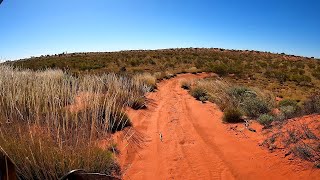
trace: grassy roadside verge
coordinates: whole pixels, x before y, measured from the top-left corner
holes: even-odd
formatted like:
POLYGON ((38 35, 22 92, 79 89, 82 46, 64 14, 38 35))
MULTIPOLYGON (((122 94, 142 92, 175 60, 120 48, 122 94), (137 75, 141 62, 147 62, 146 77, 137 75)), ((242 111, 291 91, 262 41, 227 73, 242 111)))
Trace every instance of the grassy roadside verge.
POLYGON ((103 149, 99 144, 99 139, 108 139, 114 133, 132 125, 124 110, 126 106, 134 107, 145 103, 145 93, 152 90, 155 79, 147 75, 143 75, 132 77, 113 74, 74 76, 67 74, 60 70, 49 70, 40 71, 22 70, 7 66, 0 66, 0 148, 17 164, 18 176, 23 179, 56 179, 73 169, 83 169, 89 172, 97 172, 117 176, 121 176, 121 171, 110 148, 103 149))

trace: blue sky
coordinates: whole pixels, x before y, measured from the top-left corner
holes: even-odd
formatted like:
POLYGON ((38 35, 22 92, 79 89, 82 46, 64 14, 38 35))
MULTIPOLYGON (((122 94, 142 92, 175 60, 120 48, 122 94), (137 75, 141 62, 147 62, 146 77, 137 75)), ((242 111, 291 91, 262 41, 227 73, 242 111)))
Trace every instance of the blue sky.
POLYGON ((4 0, 0 7, 0 60, 14 59, 65 52, 102 51, 112 51, 134 49, 150 49, 188 47, 214 47, 236 49, 249 49, 309 56, 320 57, 320 1, 315 0, 177 0, 39 0, 4 0))

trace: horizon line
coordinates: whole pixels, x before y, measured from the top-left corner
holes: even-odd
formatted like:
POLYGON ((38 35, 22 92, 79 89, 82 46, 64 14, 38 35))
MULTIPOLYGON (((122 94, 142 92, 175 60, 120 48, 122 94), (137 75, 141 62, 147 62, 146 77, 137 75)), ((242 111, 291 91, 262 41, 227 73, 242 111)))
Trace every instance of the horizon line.
POLYGON ((75 51, 71 52, 65 51, 58 53, 49 54, 33 55, 26 57, 15 59, 6 59, 2 57, 0 59, 0 63, 11 61, 18 61, 31 59, 35 58, 39 58, 47 56, 54 56, 63 54, 67 55, 70 54, 74 54, 93 53, 113 53, 131 51, 156 51, 165 50, 184 49, 221 49, 229 51, 243 51, 254 52, 267 53, 279 55, 283 55, 290 56, 299 57, 303 58, 320 60, 320 57, 310 56, 292 54, 288 54, 284 52, 275 52, 263 50, 249 49, 237 49, 231 48, 233 49, 214 47, 175 47, 173 48, 166 48, 146 49, 142 49, 144 48, 138 49, 121 49, 115 50, 95 51, 75 51))

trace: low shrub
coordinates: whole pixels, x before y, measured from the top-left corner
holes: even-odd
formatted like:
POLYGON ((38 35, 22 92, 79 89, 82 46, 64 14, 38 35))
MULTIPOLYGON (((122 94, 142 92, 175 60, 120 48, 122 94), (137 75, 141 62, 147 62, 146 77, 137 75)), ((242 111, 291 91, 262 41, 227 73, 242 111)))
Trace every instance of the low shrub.
POLYGON ((225 76, 227 75, 229 71, 227 70, 229 70, 227 65, 223 63, 219 63, 221 64, 216 64, 211 67, 211 71, 219 75, 220 76, 225 76))
POLYGON ((319 80, 320 80, 320 67, 319 70, 312 73, 313 77, 314 77, 319 80))
POLYGON ((279 102, 279 107, 282 117, 283 115, 283 120, 293 118, 301 114, 301 110, 300 106, 299 106, 297 101, 290 99, 284 99, 279 102))
POLYGON ((316 135, 317 134, 314 134, 308 126, 307 124, 303 124, 302 123, 301 128, 303 131, 304 136, 308 139, 320 140, 319 139, 316 135))
POLYGON ((286 146, 290 146, 289 145, 298 143, 302 138, 300 131, 297 131, 299 130, 292 128, 294 129, 288 129, 286 130, 286 134, 285 138, 286 137, 283 141, 284 142, 286 146))
POLYGON ((229 89, 228 93, 231 98, 234 105, 240 107, 245 114, 250 117, 256 118, 263 114, 269 113, 271 110, 270 106, 271 106, 269 102, 267 102, 265 96, 262 92, 257 93, 259 92, 253 90, 246 87, 233 87, 229 89))
POLYGON ((306 75, 295 74, 291 76, 290 79, 290 80, 295 82, 299 84, 300 85, 307 85, 311 82, 311 78, 310 77, 306 75))
POLYGON ((293 106, 283 106, 281 108, 280 106, 280 111, 283 115, 285 120, 286 119, 290 119, 296 117, 299 113, 297 107, 293 106))
POLYGON ((313 148, 305 144, 301 145, 299 144, 292 148, 292 151, 294 154, 295 155, 302 159, 309 161, 316 161, 314 160, 315 156, 313 152, 314 151, 313 148))
POLYGON ((307 100, 303 103, 303 110, 305 114, 307 114, 320 113, 320 94, 315 94, 310 96, 309 96, 307 100))
POLYGON ((278 70, 268 70, 264 73, 265 77, 269 78, 273 78, 277 79, 280 83, 283 83, 287 81, 288 80, 289 80, 290 75, 288 73, 278 70))
POLYGON ((182 81, 181 82, 181 88, 188 90, 191 88, 191 84, 190 81, 184 80, 182 81))
POLYGON ((198 100, 203 101, 208 100, 208 97, 207 92, 204 88, 198 87, 196 87, 191 90, 191 95, 197 99, 198 100))
POLYGON ((238 86, 234 86, 236 87, 230 87, 227 91, 228 94, 232 100, 231 103, 232 101, 233 106, 239 106, 243 105, 244 101, 247 99, 252 99, 257 97, 256 93, 253 91, 246 87, 238 86))
POLYGON ((230 123, 234 123, 243 122, 244 120, 242 118, 242 112, 237 108, 228 108, 224 111, 223 122, 230 123))
POLYGON ((290 153, 291 151, 295 156, 308 161, 315 163, 315 166, 320 159, 320 146, 319 139, 314 132, 316 132, 316 129, 310 129, 310 127, 306 124, 300 124, 302 125, 298 127, 296 126, 292 126, 291 128, 287 128, 286 130, 281 132, 281 136, 283 137, 282 142, 284 146, 285 147, 290 149, 290 153))
POLYGON ((245 73, 248 73, 248 71, 241 62, 237 62, 237 61, 233 63, 229 63, 228 66, 229 67, 228 70, 228 74, 233 74, 237 76, 240 76, 245 73))
POLYGON ((262 116, 261 114, 257 120, 260 124, 266 127, 269 127, 274 120, 274 117, 272 115, 266 114, 262 114, 262 116))
POLYGON ((297 101, 290 99, 284 99, 280 101, 279 104, 280 107, 287 106, 298 106, 298 105, 297 101))
POLYGON ((202 96, 198 99, 202 102, 204 102, 208 100, 210 98, 207 96, 202 96))
POLYGON ((240 86, 236 86, 231 88, 230 87, 229 94, 236 99, 241 102, 246 99, 249 98, 256 98, 257 96, 256 92, 255 92, 252 90, 246 87, 240 86))
POLYGON ((240 107, 243 109, 247 116, 255 118, 258 117, 263 114, 269 113, 271 110, 268 104, 264 100, 256 98, 248 98, 244 100, 243 103, 240 104, 240 107))
POLYGON ((284 112, 283 114, 281 111, 275 115, 275 119, 273 120, 281 122, 282 121, 286 119, 285 114, 284 116, 284 112))
POLYGON ((230 107, 237 107, 248 116, 251 117, 256 118, 263 114, 266 114, 270 112, 273 105, 272 101, 274 98, 268 94, 264 92, 257 90, 253 90, 249 88, 240 86, 232 87, 226 82, 219 80, 201 80, 197 81, 191 91, 192 96, 193 96, 198 100, 208 100, 215 103, 219 106, 222 111, 230 107))

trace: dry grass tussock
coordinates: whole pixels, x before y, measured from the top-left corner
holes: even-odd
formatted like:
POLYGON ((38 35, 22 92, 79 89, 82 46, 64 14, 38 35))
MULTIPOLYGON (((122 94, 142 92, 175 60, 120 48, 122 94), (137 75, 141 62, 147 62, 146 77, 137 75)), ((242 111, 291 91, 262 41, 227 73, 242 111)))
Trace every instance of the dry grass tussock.
POLYGON ((136 82, 141 83, 147 85, 149 88, 150 86, 150 91, 155 91, 153 90, 157 89, 157 81, 156 77, 152 75, 149 73, 144 73, 140 74, 137 74, 133 77, 135 81, 138 81, 136 82))
POLYGON ((198 80, 200 81, 196 81, 191 89, 191 94, 197 99, 203 99, 208 100, 214 103, 215 103, 223 110, 227 107, 228 107, 231 102, 231 99, 227 92, 230 87, 231 87, 227 82, 219 80, 198 80))
POLYGON ((176 76, 177 75, 173 73, 168 71, 164 71, 166 72, 158 72, 154 73, 154 77, 159 81, 166 79, 168 79, 172 78, 176 76))
POLYGON ((188 90, 190 89, 193 83, 192 81, 184 79, 183 78, 180 82, 181 88, 188 90))
POLYGON ((124 107, 133 105, 137 99, 144 99, 144 94, 150 90, 150 86, 135 79, 112 74, 105 74, 100 76, 88 75, 80 77, 76 77, 66 74, 60 70, 51 70, 39 71, 21 70, 6 66, 0 66, 0 148, 16 163, 19 177, 23 179, 56 179, 73 169, 83 169, 89 172, 97 172, 115 175, 120 175, 119 167, 116 164, 112 153, 107 149, 98 148, 97 141, 100 138, 106 138, 112 133, 132 124, 124 112, 124 107), (77 104, 76 98, 80 98, 81 103, 77 104), (80 94, 88 94, 83 96, 80 94))

